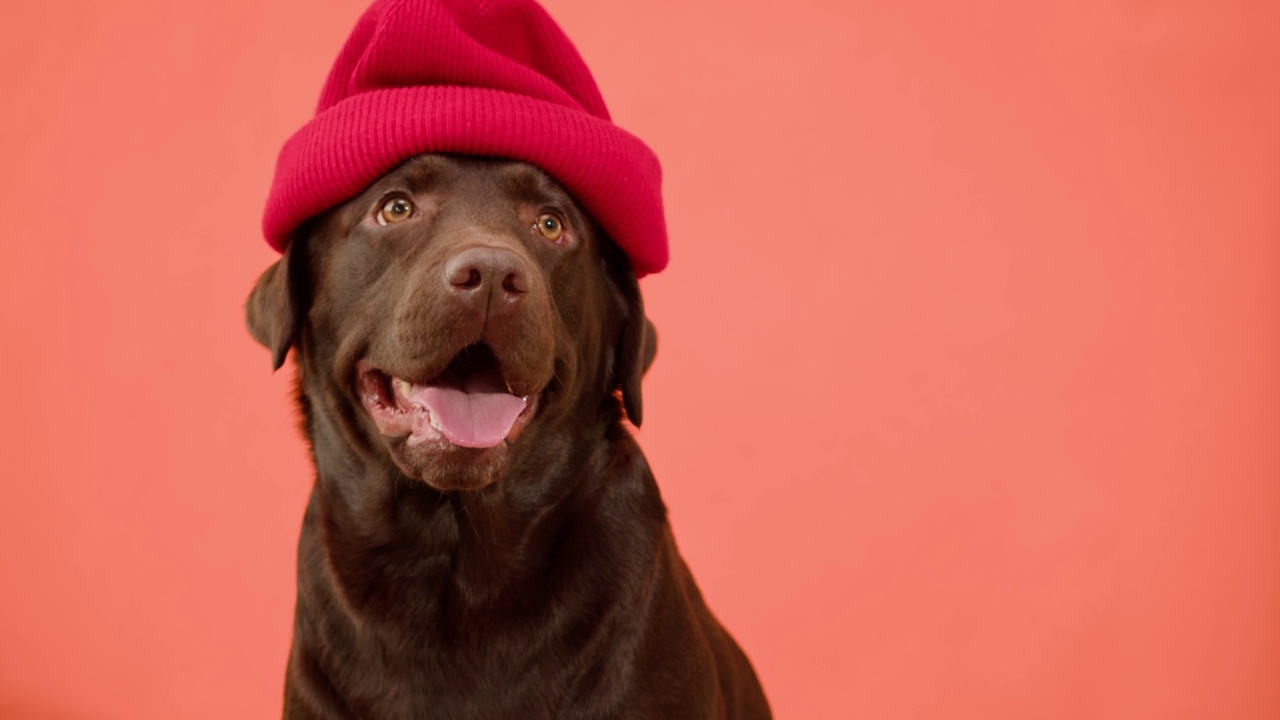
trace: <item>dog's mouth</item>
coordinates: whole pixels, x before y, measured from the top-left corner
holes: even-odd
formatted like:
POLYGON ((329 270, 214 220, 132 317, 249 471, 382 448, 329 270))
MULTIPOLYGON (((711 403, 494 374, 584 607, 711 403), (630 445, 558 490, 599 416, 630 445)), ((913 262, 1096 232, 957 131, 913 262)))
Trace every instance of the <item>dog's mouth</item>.
POLYGON ((538 400, 515 392, 504 376, 500 361, 487 344, 479 343, 465 347, 453 358, 443 372, 431 379, 418 383, 392 375, 364 361, 357 366, 358 388, 364 405, 378 429, 384 436, 397 438, 407 436, 407 445, 414 446, 431 443, 471 448, 488 448, 517 439, 533 414, 538 400))

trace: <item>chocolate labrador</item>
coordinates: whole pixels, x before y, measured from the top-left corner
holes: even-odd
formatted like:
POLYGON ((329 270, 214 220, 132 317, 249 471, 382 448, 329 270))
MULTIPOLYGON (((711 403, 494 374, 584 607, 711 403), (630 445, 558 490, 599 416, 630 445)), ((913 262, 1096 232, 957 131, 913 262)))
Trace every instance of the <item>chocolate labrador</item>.
POLYGON ((641 381, 657 343, 627 258, 555 181, 531 165, 497 160, 427 155, 411 159, 348 202, 303 225, 280 260, 262 275, 247 302, 248 325, 254 337, 272 351, 277 369, 293 347, 304 427, 318 472, 301 530, 295 627, 285 689, 285 718, 416 718, 769 718, 771 712, 748 659, 708 609, 677 550, 657 485, 623 418, 641 425, 641 381))

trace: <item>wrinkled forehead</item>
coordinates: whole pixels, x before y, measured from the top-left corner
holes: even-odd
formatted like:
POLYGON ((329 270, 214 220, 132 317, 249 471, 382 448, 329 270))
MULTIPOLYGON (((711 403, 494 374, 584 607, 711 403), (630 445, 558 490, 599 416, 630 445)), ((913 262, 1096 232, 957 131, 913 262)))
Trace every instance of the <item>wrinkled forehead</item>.
POLYGON ((357 204, 371 201, 393 192, 406 192, 412 194, 447 194, 452 198, 465 198, 481 204, 497 202, 554 206, 581 212, 574 200, 564 188, 541 169, 524 162, 502 159, 432 154, 412 158, 380 178, 356 199, 357 204))

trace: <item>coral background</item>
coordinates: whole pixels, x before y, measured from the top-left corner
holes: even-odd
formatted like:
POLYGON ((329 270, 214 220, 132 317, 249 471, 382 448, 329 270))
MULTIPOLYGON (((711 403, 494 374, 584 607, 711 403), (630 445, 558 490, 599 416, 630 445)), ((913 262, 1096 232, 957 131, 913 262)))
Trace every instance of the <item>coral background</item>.
MULTIPOLYGON (((1270 0, 896 0, 645 0, 546 0, 593 69, 618 123, 646 139, 664 161, 673 264, 642 283, 662 347, 646 383, 646 424, 640 436, 667 499, 679 543, 712 606, 752 656, 780 719, 1280 718, 1280 49, 1280 5, 1270 0)), ((0 719, 13 720, 276 718, 293 608, 294 547, 311 471, 292 416, 290 372, 270 374, 268 354, 244 332, 241 305, 257 274, 276 258, 259 236, 259 217, 280 143, 309 116, 326 73, 364 0, 2 0, 0 11, 0 719)))

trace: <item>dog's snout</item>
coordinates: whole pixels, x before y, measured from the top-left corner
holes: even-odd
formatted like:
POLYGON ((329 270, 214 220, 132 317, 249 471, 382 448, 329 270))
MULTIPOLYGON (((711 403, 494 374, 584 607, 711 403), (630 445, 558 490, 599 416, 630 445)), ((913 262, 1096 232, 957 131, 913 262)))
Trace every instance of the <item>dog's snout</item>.
POLYGON ((445 279, 453 293, 472 305, 481 312, 498 312, 517 303, 529 290, 529 274, 524 262, 516 253, 506 249, 491 247, 473 247, 457 253, 445 265, 445 279))

